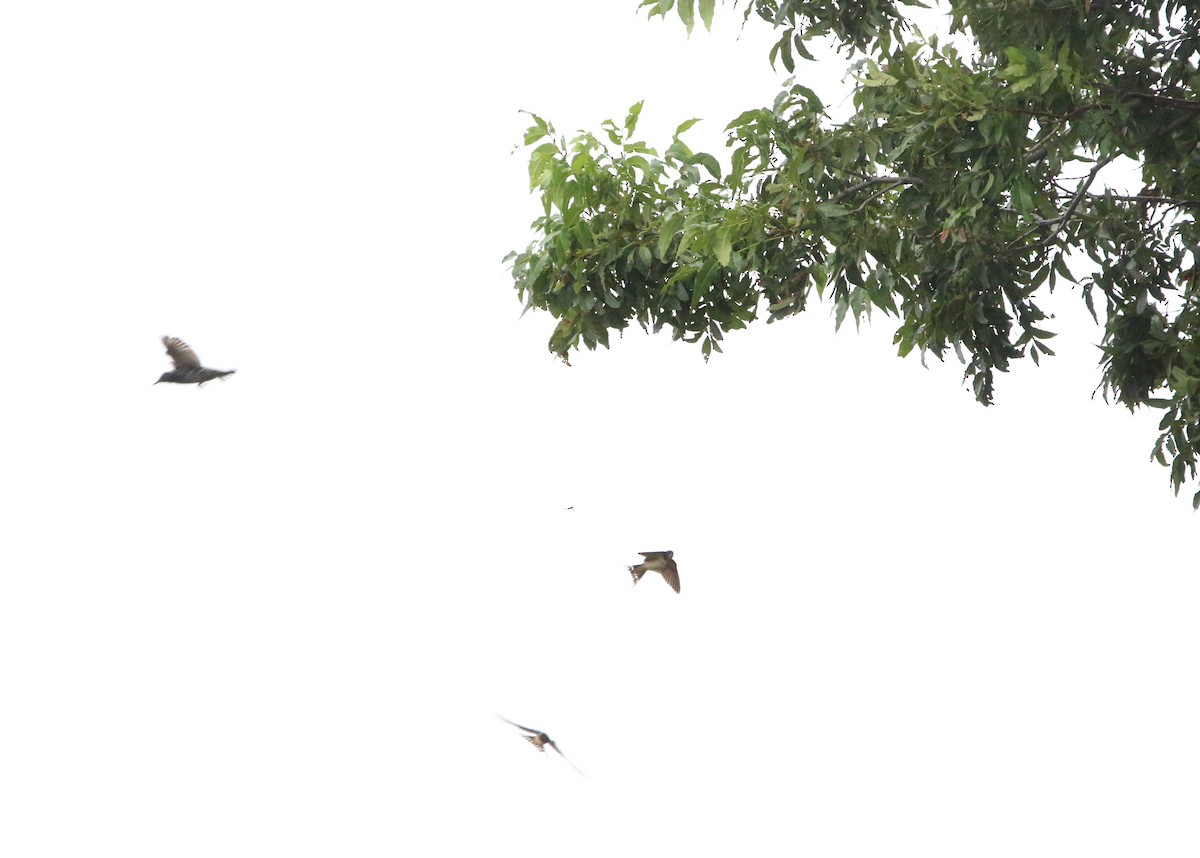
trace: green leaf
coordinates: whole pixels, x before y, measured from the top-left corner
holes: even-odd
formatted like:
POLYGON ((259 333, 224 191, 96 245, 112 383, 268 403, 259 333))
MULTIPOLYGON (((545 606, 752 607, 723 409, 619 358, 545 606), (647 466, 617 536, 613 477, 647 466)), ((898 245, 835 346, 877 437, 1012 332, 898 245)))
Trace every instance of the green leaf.
POLYGON ((683 133, 703 120, 700 118, 692 118, 685 121, 678 126, 675 132, 674 137, 678 138, 683 133))
POLYGON ((547 122, 539 116, 535 114, 530 114, 535 123, 527 129, 524 138, 524 145, 528 146, 546 136, 550 133, 550 128, 547 122))
POLYGON ((666 12, 670 10, 674 4, 674 0, 643 0, 638 8, 651 7, 648 12, 648 17, 665 17, 666 12))
POLYGON ((875 70, 862 82, 865 87, 869 88, 894 86, 899 80, 891 75, 881 71, 875 70))
POLYGON ((701 301, 708 293, 709 289, 716 277, 717 267, 715 260, 708 259, 693 280, 690 309, 694 311, 698 308, 701 301))
POLYGON ((1185 388, 1195 380, 1182 368, 1178 366, 1171 367, 1170 376, 1176 387, 1181 388, 1185 388))
POLYGON ((731 229, 728 227, 724 227, 716 231, 714 239, 713 251, 719 263, 723 266, 729 265, 732 250, 731 229))
POLYGON ((730 187, 736 190, 741 184, 747 164, 747 155, 744 147, 735 150, 731 158, 732 165, 729 180, 730 187))
POLYGON ((815 208, 820 213, 831 218, 835 218, 847 214, 850 210, 849 208, 840 204, 831 202, 823 202, 817 204, 815 208))
POLYGON ((719 164, 714 157, 706 153, 695 153, 693 160, 705 167, 712 176, 717 179, 721 179, 721 169, 719 164))
POLYGON ((687 33, 690 37, 694 24, 694 0, 678 0, 678 13, 686 28, 687 33))
POLYGON ((803 34, 797 34, 794 38, 795 51, 803 58, 810 61, 816 60, 806 47, 805 43, 806 39, 812 36, 821 35, 815 29, 807 31, 803 34))
POLYGON ((692 159, 692 153, 689 147, 681 141, 677 139, 665 150, 664 156, 669 160, 674 160, 689 163, 692 159))
POLYGON ((844 320, 849 308, 849 303, 845 300, 840 299, 836 301, 835 310, 835 332, 839 330, 844 320))
POLYGON ((668 216, 663 222, 661 226, 658 241, 658 255, 660 259, 667 259, 667 254, 670 247, 674 240, 679 228, 679 225, 683 218, 681 213, 676 212, 668 216))
POLYGON ((631 136, 636 128, 639 117, 644 104, 644 99, 631 106, 624 122, 624 128, 626 132, 626 139, 631 136))
POLYGON ((792 44, 790 38, 786 38, 780 43, 782 64, 789 73, 794 73, 795 69, 795 65, 792 53, 792 44))
POLYGON ((1010 46, 1003 49, 1010 65, 1025 64, 1025 56, 1021 49, 1015 46, 1010 46))
POLYGON ((728 123, 724 130, 730 130, 736 128, 745 126, 751 123, 759 123, 768 121, 771 115, 770 112, 760 108, 757 108, 745 111, 728 123))
POLYGON ((636 169, 641 171, 643 175, 643 182, 651 173, 651 167, 648 161, 640 155, 634 155, 626 158, 624 162, 626 166, 631 169, 636 169))
POLYGON ((853 312, 853 316, 857 330, 860 324, 863 313, 869 313, 869 296, 868 291, 864 288, 857 288, 851 292, 849 298, 850 308, 853 312))
POLYGON ((699 0, 699 9, 702 21, 707 31, 711 31, 713 14, 714 12, 715 0, 699 0))

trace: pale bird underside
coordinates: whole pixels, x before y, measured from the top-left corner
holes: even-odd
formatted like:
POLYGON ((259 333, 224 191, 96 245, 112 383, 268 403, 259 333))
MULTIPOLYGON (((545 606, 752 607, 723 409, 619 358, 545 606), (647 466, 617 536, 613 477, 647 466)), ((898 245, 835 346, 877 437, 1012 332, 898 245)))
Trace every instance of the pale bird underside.
POLYGON ((673 558, 673 551, 654 551, 650 552, 639 552, 645 559, 643 563, 628 567, 635 585, 645 573, 651 571, 660 573, 666 582, 676 593, 680 593, 680 580, 677 566, 673 558))

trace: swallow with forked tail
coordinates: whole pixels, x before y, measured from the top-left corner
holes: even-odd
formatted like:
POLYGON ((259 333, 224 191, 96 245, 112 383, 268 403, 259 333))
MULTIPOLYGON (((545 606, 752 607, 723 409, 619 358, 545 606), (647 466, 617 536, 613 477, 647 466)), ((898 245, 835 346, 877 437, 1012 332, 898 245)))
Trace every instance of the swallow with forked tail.
POLYGON ((502 716, 497 715, 499 719, 521 730, 524 738, 540 751, 544 753, 547 745, 554 749, 577 773, 584 775, 563 753, 552 739, 545 733, 538 730, 520 725, 502 716))

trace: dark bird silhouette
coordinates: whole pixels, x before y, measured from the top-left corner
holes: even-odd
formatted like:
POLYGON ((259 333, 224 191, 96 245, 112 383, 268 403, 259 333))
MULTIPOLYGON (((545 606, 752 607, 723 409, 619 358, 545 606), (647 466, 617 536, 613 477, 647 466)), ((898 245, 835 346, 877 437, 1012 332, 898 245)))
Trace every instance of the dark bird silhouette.
POLYGON ((155 384, 163 382, 186 384, 192 383, 200 384, 232 374, 237 370, 219 370, 203 367, 199 359, 189 346, 179 338, 164 336, 162 341, 175 367, 172 371, 165 372, 155 384))
POLYGON ((584 775, 563 753, 549 736, 541 731, 523 726, 497 715, 500 719, 522 731, 523 737, 541 752, 545 753, 545 746, 549 745, 579 774, 584 775))
POLYGON ((680 593, 680 580, 677 566, 673 558, 673 551, 656 551, 652 552, 639 552, 645 559, 643 563, 628 567, 635 586, 643 575, 651 571, 660 573, 668 584, 676 593, 680 593))

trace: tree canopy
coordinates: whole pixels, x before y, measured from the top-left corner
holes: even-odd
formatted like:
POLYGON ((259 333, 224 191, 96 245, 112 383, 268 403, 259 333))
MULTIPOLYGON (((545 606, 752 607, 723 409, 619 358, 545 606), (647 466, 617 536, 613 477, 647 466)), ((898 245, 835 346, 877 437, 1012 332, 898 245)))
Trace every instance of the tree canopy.
MULTIPOLYGON (((727 124, 727 166, 680 139, 695 120, 684 121, 662 153, 636 138, 640 102, 623 119, 567 140, 536 114, 526 135, 531 185, 544 203, 531 246, 509 256, 516 288, 527 307, 547 310, 558 320, 548 347, 564 359, 581 344, 593 349, 633 322, 718 352, 724 335, 762 317, 769 323, 805 310, 814 297, 832 303, 836 326, 880 312, 899 320, 894 339, 900 355, 957 352, 978 402, 992 404, 996 374, 1020 358, 1051 355, 1052 324, 1037 303, 1046 291, 1068 281, 1104 328, 1097 389, 1108 401, 1163 411, 1153 457, 1168 468, 1175 492, 1196 475, 1200 438, 1200 298, 1196 261, 1200 199, 1200 3, 1177 0, 949 0, 946 20, 951 38, 923 37, 908 24, 903 0, 752 0, 743 12, 748 27, 757 18, 780 31, 769 59, 791 71, 812 60, 810 41, 821 36, 846 55, 854 78, 853 115, 835 123, 812 90, 789 80, 770 106, 749 108, 727 124), (1140 168, 1140 189, 1109 187, 1103 169, 1126 158, 1140 168)), ((651 16, 675 11, 690 31, 696 13, 710 27, 715 0, 642 0, 651 16)))

